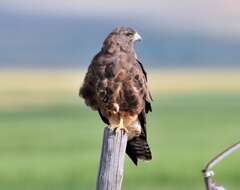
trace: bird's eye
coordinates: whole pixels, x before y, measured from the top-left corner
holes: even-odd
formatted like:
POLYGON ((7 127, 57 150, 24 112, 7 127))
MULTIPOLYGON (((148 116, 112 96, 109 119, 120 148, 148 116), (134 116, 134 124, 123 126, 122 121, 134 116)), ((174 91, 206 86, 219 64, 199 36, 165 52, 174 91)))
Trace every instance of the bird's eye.
POLYGON ((129 32, 125 34, 127 35, 125 36, 131 37, 129 36, 133 36, 133 33, 129 32))

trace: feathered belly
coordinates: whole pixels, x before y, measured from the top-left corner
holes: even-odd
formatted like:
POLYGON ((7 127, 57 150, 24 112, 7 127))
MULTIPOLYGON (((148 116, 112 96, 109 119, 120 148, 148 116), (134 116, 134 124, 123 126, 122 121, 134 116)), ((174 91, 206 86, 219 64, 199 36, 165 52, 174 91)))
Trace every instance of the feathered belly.
POLYGON ((122 117, 134 116, 139 114, 142 110, 144 107, 144 100, 143 95, 139 92, 137 88, 127 82, 122 82, 108 81, 108 84, 106 88, 103 88, 97 91, 97 99, 99 107, 102 109, 103 113, 106 113, 107 115, 104 114, 108 119, 110 115, 118 113, 122 117))

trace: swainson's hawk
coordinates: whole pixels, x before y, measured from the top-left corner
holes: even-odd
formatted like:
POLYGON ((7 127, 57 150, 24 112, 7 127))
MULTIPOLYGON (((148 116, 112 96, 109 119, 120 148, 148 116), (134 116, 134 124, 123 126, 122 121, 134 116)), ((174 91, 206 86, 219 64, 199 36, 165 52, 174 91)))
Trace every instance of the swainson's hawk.
POLYGON ((152 158, 151 152, 147 142, 146 123, 146 115, 151 109, 151 96, 148 90, 147 83, 147 76, 142 64, 137 58, 134 49, 134 42, 141 39, 140 35, 132 28, 124 27, 118 27, 108 35, 104 42, 101 50, 93 59, 89 67, 79 94, 85 99, 85 103, 93 109, 98 111, 103 122, 117 130, 122 129, 128 133, 128 140, 126 152, 135 164, 137 165, 138 159, 151 160, 152 158))

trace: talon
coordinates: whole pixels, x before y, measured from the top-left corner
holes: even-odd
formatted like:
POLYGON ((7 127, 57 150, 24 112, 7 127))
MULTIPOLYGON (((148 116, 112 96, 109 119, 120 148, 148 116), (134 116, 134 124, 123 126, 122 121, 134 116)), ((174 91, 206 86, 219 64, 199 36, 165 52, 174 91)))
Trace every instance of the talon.
POLYGON ((117 128, 113 128, 114 133, 117 133, 117 129, 119 128, 115 127, 117 128))
POLYGON ((115 132, 118 132, 123 131, 124 134, 128 133, 127 127, 126 129, 123 124, 123 120, 121 117, 118 127, 115 128, 115 132))
POLYGON ((123 134, 127 134, 128 132, 128 131, 126 128, 122 127, 118 127, 117 129, 116 127, 116 132, 124 131, 123 132, 123 134))

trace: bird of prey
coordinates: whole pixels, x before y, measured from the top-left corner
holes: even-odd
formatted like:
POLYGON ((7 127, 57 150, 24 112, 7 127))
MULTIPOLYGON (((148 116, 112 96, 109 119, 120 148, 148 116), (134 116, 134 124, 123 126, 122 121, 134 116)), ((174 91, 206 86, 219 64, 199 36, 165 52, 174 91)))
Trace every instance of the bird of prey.
POLYGON ((128 27, 117 27, 106 38, 100 51, 93 59, 86 74, 82 87, 80 88, 79 95, 84 98, 86 104, 94 110, 98 111, 100 116, 104 123, 118 131, 123 130, 127 133, 128 137, 126 152, 136 166, 138 163, 138 159, 145 160, 151 160, 152 158, 151 152, 147 141, 146 120, 146 114, 150 111, 152 111, 151 104, 152 99, 147 84, 147 75, 141 62, 137 58, 134 48, 134 42, 141 40, 141 36, 133 29, 128 27))

